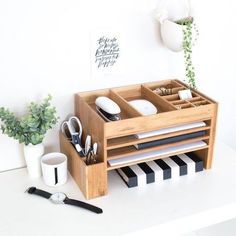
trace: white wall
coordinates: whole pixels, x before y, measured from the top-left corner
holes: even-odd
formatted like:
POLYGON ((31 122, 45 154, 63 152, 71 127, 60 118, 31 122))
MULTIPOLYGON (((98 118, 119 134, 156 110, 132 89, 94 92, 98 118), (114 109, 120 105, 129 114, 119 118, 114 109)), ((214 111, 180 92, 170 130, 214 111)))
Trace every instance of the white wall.
POLYGON ((195 1, 194 3, 196 12, 196 16, 201 34, 200 39, 195 49, 195 62, 197 70, 197 74, 199 83, 199 87, 202 91, 207 93, 212 97, 219 102, 218 136, 218 137, 226 142, 233 147, 236 148, 236 112, 235 108, 236 100, 235 94, 236 78, 235 64, 236 46, 236 20, 235 16, 236 8, 236 2, 232 0, 220 1, 219 0, 215 1, 209 0, 211 1, 195 1))
MULTIPOLYGON (((23 114, 26 104, 32 100, 38 100, 50 92, 54 98, 53 104, 57 106, 60 117, 64 119, 68 113, 73 112, 73 96, 75 92, 142 82, 172 78, 183 78, 184 72, 183 53, 172 53, 162 45, 152 18, 152 11, 160 0, 85 0, 43 0, 39 1, 21 0, 0 1, 0 77, 1 81, 0 92, 0 106, 7 106, 19 114, 23 114), (91 76, 90 59, 90 45, 91 33, 95 31, 103 33, 110 30, 119 33, 123 39, 122 48, 123 52, 122 57, 126 65, 120 75, 108 76, 98 80, 91 76)), ((235 111, 233 107, 236 100, 232 97, 235 72, 234 73, 235 37, 233 33, 235 26, 234 13, 236 9, 236 4, 233 0, 217 1, 202 1, 192 0, 197 21, 200 35, 198 43, 195 49, 195 62, 198 80, 198 87, 220 102, 219 135, 236 148, 234 141, 236 137, 235 130, 235 111), (224 88, 220 84, 224 82, 224 88)), ((18 143, 0 134, 0 170, 15 168, 24 165, 22 155, 19 155, 19 148, 18 143)), ((46 136, 45 143, 49 150, 58 150, 58 125, 46 136)), ((173 4, 181 0, 172 0, 173 4)))

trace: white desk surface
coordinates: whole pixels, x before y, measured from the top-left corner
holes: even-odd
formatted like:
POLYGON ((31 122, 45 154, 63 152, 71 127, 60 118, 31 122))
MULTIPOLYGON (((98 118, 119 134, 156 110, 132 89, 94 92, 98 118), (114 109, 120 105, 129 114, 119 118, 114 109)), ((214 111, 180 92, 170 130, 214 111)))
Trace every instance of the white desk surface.
POLYGON ((122 235, 126 234, 139 235, 175 235, 193 230, 236 217, 236 151, 221 143, 217 143, 215 151, 215 159, 213 169, 199 173, 191 177, 187 176, 180 177, 179 180, 167 180, 162 183, 154 183, 143 187, 131 188, 127 188, 116 172, 110 172, 109 177, 109 192, 107 196, 102 197, 88 201, 90 203, 103 208, 104 213, 100 215, 75 207, 66 205, 54 205, 48 200, 34 195, 30 195, 23 192, 30 186, 34 186, 52 192, 62 191, 72 198, 85 200, 82 194, 76 184, 71 177, 65 185, 57 188, 49 187, 44 184, 41 179, 33 180, 27 176, 26 168, 5 172, 0 174, 0 236, 26 236, 30 235, 34 236, 87 235, 122 235))

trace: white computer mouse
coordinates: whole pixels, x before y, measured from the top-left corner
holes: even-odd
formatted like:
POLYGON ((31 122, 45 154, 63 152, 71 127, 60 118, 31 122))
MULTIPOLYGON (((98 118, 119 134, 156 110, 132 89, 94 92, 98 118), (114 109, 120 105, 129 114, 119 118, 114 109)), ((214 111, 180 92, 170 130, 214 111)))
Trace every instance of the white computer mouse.
POLYGON ((129 101, 130 106, 131 105, 144 116, 156 114, 158 111, 156 107, 149 101, 144 99, 139 99, 135 100, 129 101))
POLYGON ((104 111, 110 114, 119 114, 121 111, 120 107, 112 100, 110 98, 103 96, 101 96, 97 98, 95 102, 96 106, 100 108, 104 111))

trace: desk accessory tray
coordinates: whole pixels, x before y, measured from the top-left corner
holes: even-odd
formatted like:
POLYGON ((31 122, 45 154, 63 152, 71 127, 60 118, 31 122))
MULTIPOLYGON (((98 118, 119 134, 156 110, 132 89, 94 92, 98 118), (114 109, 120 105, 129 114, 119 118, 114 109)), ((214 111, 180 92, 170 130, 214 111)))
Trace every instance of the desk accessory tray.
POLYGON ((95 172, 92 165, 88 166, 80 163, 82 160, 76 152, 68 151, 68 146, 72 145, 60 135, 61 145, 61 151, 68 155, 69 163, 69 169, 72 175, 87 199, 104 195, 108 192, 107 179, 107 172, 114 169, 118 169, 127 166, 154 160, 166 158, 170 156, 165 150, 172 149, 171 155, 175 155, 192 152, 203 161, 204 168, 208 169, 212 167, 213 150, 215 137, 217 110, 218 104, 213 100, 196 90, 191 90, 193 98, 185 100, 179 100, 178 91, 190 88, 185 84, 178 80, 166 80, 162 81, 127 86, 79 93, 75 94, 75 115, 80 118, 84 129, 83 140, 89 133, 93 138, 93 142, 98 142, 98 165, 95 172), (119 105, 121 109, 121 121, 107 122, 97 113, 96 108, 95 101, 98 96, 107 96, 119 105), (194 133, 200 131, 204 131, 204 135, 183 140, 137 150, 134 145, 136 145, 158 140, 194 133), (135 99, 145 99, 153 103, 158 108, 158 114, 147 116, 143 116, 128 102, 135 99), (162 96, 154 92, 156 88, 165 86, 172 87, 172 94, 162 96), (132 160, 131 156, 140 156, 141 154, 142 158, 132 160), (158 152, 158 155, 147 155, 151 152, 158 152), (117 164, 110 165, 117 160, 122 160, 117 164), (155 134, 148 137, 147 133, 155 134), (197 145, 191 147, 194 142, 197 145), (128 162, 124 161, 127 157, 128 162))

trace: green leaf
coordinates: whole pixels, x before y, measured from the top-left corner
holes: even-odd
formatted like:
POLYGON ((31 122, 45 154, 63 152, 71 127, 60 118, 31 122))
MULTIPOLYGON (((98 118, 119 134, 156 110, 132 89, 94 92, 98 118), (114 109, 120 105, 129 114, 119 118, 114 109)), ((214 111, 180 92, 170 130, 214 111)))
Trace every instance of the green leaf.
POLYGON ((27 145, 30 143, 35 144, 42 143, 44 136, 49 129, 53 127, 57 122, 59 118, 56 114, 56 108, 50 105, 50 101, 52 100, 52 96, 48 95, 42 102, 38 104, 32 101, 28 107, 28 113, 24 116, 20 118, 16 117, 14 113, 10 112, 7 108, 0 107, 0 120, 2 121, 1 128, 2 132, 10 137, 12 137, 17 140, 21 143, 25 143, 27 145))

